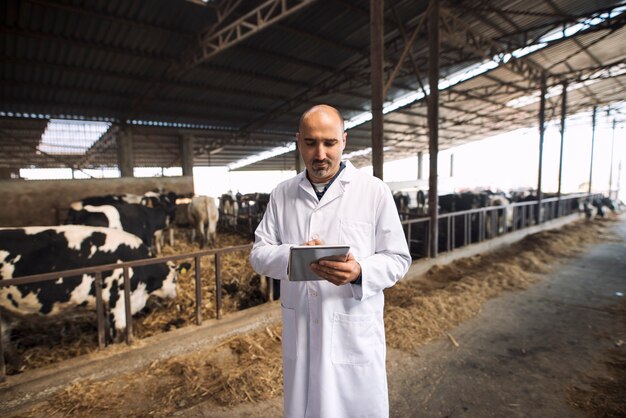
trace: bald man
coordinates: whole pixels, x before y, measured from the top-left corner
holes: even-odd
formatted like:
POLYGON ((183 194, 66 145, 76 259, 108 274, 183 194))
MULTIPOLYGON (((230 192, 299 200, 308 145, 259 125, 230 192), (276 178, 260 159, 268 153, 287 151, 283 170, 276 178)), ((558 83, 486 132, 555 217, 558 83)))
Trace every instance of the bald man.
POLYGON ((383 319, 384 289, 392 286, 407 273, 411 260, 406 241, 390 189, 380 180, 355 168, 349 161, 341 161, 347 139, 342 116, 338 110, 328 105, 317 105, 307 110, 300 119, 296 138, 306 169, 295 177, 280 184, 273 191, 265 214, 255 233, 255 243, 249 257, 253 267, 259 273, 281 280, 282 338, 284 382, 284 408, 286 417, 387 417, 389 412, 385 361, 386 351, 383 319), (289 250, 293 245, 345 244, 351 247, 346 261, 320 261, 309 266, 319 279, 312 281, 288 280, 289 250))

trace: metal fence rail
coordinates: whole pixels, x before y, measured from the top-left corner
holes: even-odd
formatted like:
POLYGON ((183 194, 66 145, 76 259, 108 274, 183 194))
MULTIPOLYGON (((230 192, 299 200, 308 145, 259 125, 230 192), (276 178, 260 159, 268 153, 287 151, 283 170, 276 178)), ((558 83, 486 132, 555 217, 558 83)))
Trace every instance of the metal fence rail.
MULTIPOLYGON (((602 198, 602 194, 590 195, 586 193, 581 193, 558 197, 545 198, 541 200, 541 204, 537 201, 520 202, 499 206, 491 206, 449 213, 440 214, 438 218, 438 234, 439 240, 437 247, 439 252, 449 252, 455 249, 513 232, 517 230, 579 212, 579 203, 585 199, 602 198)), ((424 217, 405 220, 401 221, 410 251, 413 256, 419 258, 431 258, 429 241, 430 217, 424 217)))
MULTIPOLYGON (((9 279, 0 280, 0 288, 4 287, 35 283, 54 280, 65 277, 81 276, 85 274, 94 274, 96 297, 96 308, 98 335, 98 344, 100 348, 106 347, 105 328, 105 310, 102 293, 103 283, 102 276, 103 272, 116 271, 122 269, 123 275, 126 324, 125 335, 126 342, 130 344, 133 340, 132 321, 130 295, 130 268, 181 260, 193 259, 195 272, 195 310, 196 322, 199 326, 202 322, 202 293, 201 258, 213 255, 215 261, 216 305, 216 318, 221 319, 221 294, 222 281, 221 272, 222 254, 243 251, 247 252, 252 248, 252 244, 216 249, 209 249, 185 254, 156 258, 131 261, 119 263, 33 275, 9 279)), ((4 342, 0 337, 0 382, 6 380, 6 367, 4 359, 4 342)), ((268 280, 268 293, 270 301, 272 297, 272 280, 268 280)), ((2 335, 2 322, 0 316, 0 335, 2 335)))

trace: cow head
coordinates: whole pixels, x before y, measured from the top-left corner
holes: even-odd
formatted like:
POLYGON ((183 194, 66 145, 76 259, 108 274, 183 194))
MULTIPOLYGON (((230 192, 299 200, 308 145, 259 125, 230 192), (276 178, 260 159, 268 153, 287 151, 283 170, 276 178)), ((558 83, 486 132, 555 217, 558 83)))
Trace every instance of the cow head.
POLYGON ((161 283, 150 291, 151 294, 164 299, 171 299, 175 298, 177 294, 176 285, 179 273, 186 273, 191 268, 191 264, 186 262, 177 265, 170 261, 164 264, 168 270, 167 274, 161 283))

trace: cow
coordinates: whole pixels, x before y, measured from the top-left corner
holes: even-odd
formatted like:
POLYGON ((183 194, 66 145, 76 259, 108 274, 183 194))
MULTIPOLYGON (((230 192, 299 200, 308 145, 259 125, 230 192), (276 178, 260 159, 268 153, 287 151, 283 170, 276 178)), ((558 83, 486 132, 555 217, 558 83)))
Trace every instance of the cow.
POLYGON ((266 193, 250 193, 242 195, 239 211, 239 219, 246 224, 249 233, 253 235, 255 230, 262 218, 269 202, 270 195, 266 193))
POLYGON ((121 204, 117 204, 94 206, 89 205, 84 206, 82 210, 68 213, 67 224, 108 227, 116 229, 120 229, 138 236, 148 248, 152 248, 154 241, 156 254, 160 254, 161 248, 159 238, 155 239, 155 233, 166 228, 169 222, 165 211, 161 208, 156 208, 150 207, 140 204, 121 204))
MULTIPOLYGON (((68 270, 149 258, 149 250, 137 236, 117 229, 76 225, 57 226, 35 226, 19 228, 0 228, 0 281, 29 275, 68 270)), ((18 362, 8 341, 10 327, 25 321, 39 320, 38 318, 69 314, 81 308, 93 310, 95 306, 95 274, 84 274, 80 276, 64 277, 54 280, 0 287, 0 309, 2 313, 3 340, 9 362, 14 365, 18 362)), ((132 315, 142 310, 151 295, 162 298, 174 298, 176 294, 176 283, 179 272, 190 267, 189 262, 176 266, 171 262, 136 267, 129 269, 132 315)), ((102 272, 102 290, 103 302, 108 312, 109 336, 115 340, 126 326, 123 286, 123 268, 102 272)))
POLYGON ((513 226, 513 208, 509 199, 502 193, 498 193, 484 192, 485 196, 485 207, 491 207, 489 206, 500 207, 497 209, 491 210, 486 213, 485 226, 487 236, 492 237, 506 232, 512 230, 513 226))
POLYGON ((219 200, 220 212, 221 216, 223 216, 223 220, 231 227, 236 227, 237 223, 239 208, 239 204, 236 198, 230 193, 225 193, 221 195, 219 200))
POLYGON ((397 210, 401 219, 407 219, 409 216, 409 209, 410 197, 408 193, 400 191, 393 192, 393 198, 396 205, 397 210))
MULTIPOLYGON (((154 230, 154 249, 157 254, 160 254, 164 241, 163 233, 174 219, 176 215, 176 201, 178 196, 174 192, 164 193, 151 191, 141 195, 129 194, 97 196, 90 197, 71 203, 65 223, 68 224, 82 224, 94 226, 107 226, 106 224, 98 223, 85 223, 77 222, 76 219, 85 215, 77 216, 77 212, 81 211, 87 206, 97 206, 112 205, 117 207, 127 204, 139 204, 165 213, 165 225, 154 230)), ((132 229, 123 229, 129 232, 133 233, 140 227, 136 225, 132 229)), ((173 232, 170 228, 170 244, 173 245, 173 232)), ((153 240, 151 237, 148 241, 152 244, 153 240)), ((156 221, 153 218, 151 222, 156 221)))
POLYGON ((116 195, 112 194, 101 196, 93 196, 85 198, 79 201, 72 202, 70 205, 70 214, 74 211, 79 211, 83 209, 86 205, 97 206, 115 204, 121 204, 125 203, 138 204, 142 202, 142 196, 140 195, 126 193, 124 194, 116 195))
POLYGON ((206 245, 215 243, 216 239, 216 229, 219 218, 219 212, 215 203, 215 199, 207 196, 195 196, 192 199, 188 207, 188 212, 190 221, 193 226, 192 232, 191 243, 195 242, 195 235, 198 234, 200 238, 200 245, 202 249, 206 245))
POLYGON ((610 209, 614 214, 617 210, 617 205, 610 198, 602 196, 594 196, 585 198, 583 204, 583 210, 585 214, 587 219, 590 219, 598 216, 602 218, 606 217, 606 208, 610 209))

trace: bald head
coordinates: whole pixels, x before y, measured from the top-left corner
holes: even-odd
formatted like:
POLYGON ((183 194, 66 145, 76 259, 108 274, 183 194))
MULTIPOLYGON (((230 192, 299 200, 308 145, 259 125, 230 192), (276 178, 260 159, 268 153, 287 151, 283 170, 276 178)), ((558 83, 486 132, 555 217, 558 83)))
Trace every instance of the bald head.
POLYGON ((301 132, 303 128, 303 125, 309 117, 315 114, 320 114, 320 116, 328 116, 333 117, 338 119, 341 128, 342 134, 344 131, 344 120, 340 112, 335 108, 328 105, 322 104, 320 105, 316 105, 310 108, 303 113, 299 121, 298 132, 301 132))
POLYGON ((317 105, 304 112, 300 120, 298 131, 296 135, 301 156, 307 169, 307 177, 314 183, 320 184, 327 183, 339 170, 342 154, 345 147, 347 135, 344 131, 343 118, 336 108, 326 105, 317 105))

